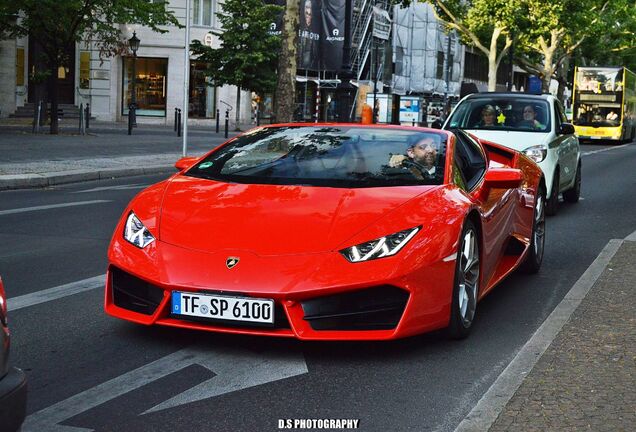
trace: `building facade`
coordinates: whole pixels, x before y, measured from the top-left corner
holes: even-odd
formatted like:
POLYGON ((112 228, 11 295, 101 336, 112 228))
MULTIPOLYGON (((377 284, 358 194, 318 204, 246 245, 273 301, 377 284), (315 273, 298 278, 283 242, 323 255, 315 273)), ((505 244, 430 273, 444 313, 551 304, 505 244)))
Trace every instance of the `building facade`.
MULTIPOLYGON (((130 38, 134 31, 141 42, 135 63, 136 75, 137 122, 172 124, 175 108, 183 109, 185 80, 184 69, 185 28, 167 27, 168 32, 163 34, 157 33, 146 27, 134 25, 121 25, 122 39, 130 38)), ((120 56, 101 58, 95 44, 87 40, 76 44, 73 51, 69 53, 70 66, 58 69, 59 103, 78 106, 90 104, 91 115, 100 121, 120 121, 126 118, 131 97, 133 58, 129 56, 120 56)), ((0 42, 0 116, 7 117, 20 107, 36 103, 43 98, 42 91, 38 92, 37 57, 37 47, 29 37, 0 42)), ((233 86, 214 87, 204 74, 205 66, 190 59, 189 116, 193 123, 215 122, 218 109, 223 119, 226 110, 230 110, 229 119, 234 121, 237 88, 233 86)), ((191 0, 191 40, 198 40, 217 49, 221 43, 211 32, 221 30, 216 14, 222 5, 217 0, 191 0)), ((170 0, 166 7, 173 12, 181 24, 185 26, 186 0, 170 0)), ((251 93, 244 90, 241 94, 241 122, 249 122, 251 117, 251 93)))

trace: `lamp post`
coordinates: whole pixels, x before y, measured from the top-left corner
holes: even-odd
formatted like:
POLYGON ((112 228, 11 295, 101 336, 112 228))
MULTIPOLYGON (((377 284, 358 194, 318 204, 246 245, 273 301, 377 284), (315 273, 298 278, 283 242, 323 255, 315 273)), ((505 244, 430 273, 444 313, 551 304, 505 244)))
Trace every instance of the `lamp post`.
POLYGON ((136 36, 136 32, 133 32, 133 36, 129 40, 129 47, 133 54, 132 74, 131 91, 131 98, 129 106, 128 121, 128 135, 132 135, 132 128, 136 126, 136 109, 137 105, 136 96, 136 54, 138 49, 140 45, 140 40, 136 36))

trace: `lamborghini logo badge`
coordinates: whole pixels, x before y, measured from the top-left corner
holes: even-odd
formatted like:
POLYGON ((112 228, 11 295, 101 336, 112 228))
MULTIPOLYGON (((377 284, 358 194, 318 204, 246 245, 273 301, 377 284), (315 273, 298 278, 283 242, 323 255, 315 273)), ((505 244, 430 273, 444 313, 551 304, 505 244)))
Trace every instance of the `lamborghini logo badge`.
POLYGON ((234 267, 239 263, 240 259, 239 257, 228 257, 226 260, 226 265, 228 269, 232 269, 234 267))

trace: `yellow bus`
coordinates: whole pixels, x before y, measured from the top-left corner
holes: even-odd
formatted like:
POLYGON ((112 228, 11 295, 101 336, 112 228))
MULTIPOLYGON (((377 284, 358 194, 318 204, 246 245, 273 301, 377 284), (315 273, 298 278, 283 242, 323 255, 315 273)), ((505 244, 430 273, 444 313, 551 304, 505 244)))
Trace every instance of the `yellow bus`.
POLYGON ((576 67, 575 72, 573 94, 573 122, 576 134, 580 140, 605 140, 622 141, 633 140, 636 135, 636 74, 623 67, 576 67))

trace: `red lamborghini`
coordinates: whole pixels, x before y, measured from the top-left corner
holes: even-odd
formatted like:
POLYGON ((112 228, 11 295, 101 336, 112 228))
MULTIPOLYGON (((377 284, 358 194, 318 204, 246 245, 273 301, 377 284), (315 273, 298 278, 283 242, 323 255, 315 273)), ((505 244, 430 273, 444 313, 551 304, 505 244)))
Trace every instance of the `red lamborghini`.
POLYGON ((179 173, 141 192, 126 209, 111 239, 104 308, 112 316, 146 325, 155 324, 211 331, 329 340, 342 339, 393 339, 447 327, 452 337, 467 337, 475 318, 477 302, 512 271, 521 266, 530 273, 538 271, 543 257, 545 185, 539 166, 520 153, 462 132, 408 127, 349 124, 288 124, 256 128, 232 139, 200 158, 183 158, 176 163, 179 173))

